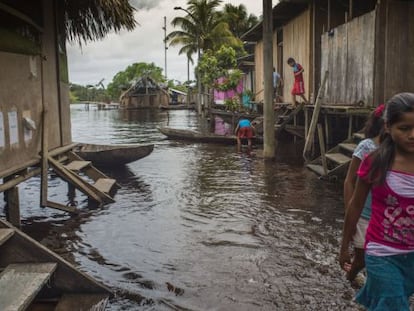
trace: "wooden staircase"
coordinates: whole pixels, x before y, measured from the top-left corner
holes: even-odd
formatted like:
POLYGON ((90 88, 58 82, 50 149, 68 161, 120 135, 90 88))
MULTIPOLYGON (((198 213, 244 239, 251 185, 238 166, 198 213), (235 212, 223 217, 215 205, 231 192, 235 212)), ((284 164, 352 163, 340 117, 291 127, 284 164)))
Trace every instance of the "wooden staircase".
MULTIPOLYGON (((68 151, 53 157, 49 155, 48 158, 48 165, 53 169, 55 173, 73 187, 79 190, 86 195, 100 206, 105 204, 114 202, 113 196, 116 190, 120 187, 116 180, 109 177, 92 165, 92 162, 84 160, 72 151, 68 151)), ((42 201, 42 206, 45 206, 73 213, 77 212, 76 206, 70 206, 55 202, 50 201, 46 199, 42 201)))
POLYGON ((322 178, 329 178, 327 179, 345 177, 349 164, 352 158, 352 155, 358 143, 363 139, 364 139, 364 135, 360 133, 354 133, 351 139, 347 139, 317 158, 306 165, 306 167, 315 173, 322 178), (326 172, 323 164, 326 160, 326 172))
POLYGON ((109 289, 95 281, 90 277, 81 272, 57 255, 6 222, 0 219, 0 311, 15 311, 26 310, 35 311, 40 310, 44 311, 103 310, 111 293, 109 289))
MULTIPOLYGON (((304 104, 302 103, 295 107, 290 106, 292 105, 283 104, 279 104, 275 112, 275 134, 276 138, 283 130, 290 131, 292 130, 287 128, 291 122, 298 113, 303 110, 304 104)), ((256 117, 253 121, 255 124, 256 131, 260 134, 263 134, 263 124, 264 120, 263 116, 259 116, 261 117, 256 117)), ((295 131, 294 135, 298 135, 295 131)))

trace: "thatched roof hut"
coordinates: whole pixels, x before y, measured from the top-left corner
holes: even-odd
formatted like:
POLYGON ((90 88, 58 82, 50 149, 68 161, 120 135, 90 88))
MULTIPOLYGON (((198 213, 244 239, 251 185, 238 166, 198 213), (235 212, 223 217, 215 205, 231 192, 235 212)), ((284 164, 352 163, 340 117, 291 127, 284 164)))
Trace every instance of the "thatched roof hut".
POLYGON ((150 77, 146 76, 143 76, 134 83, 126 92, 122 94, 121 99, 121 107, 129 109, 142 108, 157 108, 160 106, 167 106, 170 101, 170 97, 166 89, 160 85, 150 77))
POLYGON ((49 151, 72 144, 69 104, 69 82, 66 52, 66 41, 75 42, 81 45, 89 41, 101 39, 110 32, 117 32, 123 29, 131 30, 138 24, 134 19, 135 9, 125 0, 34 0, 28 1, 0 0, 0 65, 2 69, 0 76, 2 87, 0 91, 0 99, 2 103, 0 110, 0 177, 9 176, 32 165, 37 165, 41 148, 42 132, 44 127, 48 127, 47 144, 49 151), (27 128, 27 119, 35 126, 27 128), (45 123, 42 115, 47 110, 45 123))

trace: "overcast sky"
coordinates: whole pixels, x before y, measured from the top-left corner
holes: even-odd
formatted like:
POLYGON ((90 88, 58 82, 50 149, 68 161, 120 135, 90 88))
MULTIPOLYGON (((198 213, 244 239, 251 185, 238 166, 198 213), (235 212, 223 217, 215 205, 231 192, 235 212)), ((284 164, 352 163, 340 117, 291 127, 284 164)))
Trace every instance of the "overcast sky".
MULTIPOLYGON (((117 34, 110 33, 103 41, 89 42, 81 48, 77 45, 67 45, 70 82, 83 85, 96 84, 102 79, 106 79, 102 82, 107 85, 116 73, 125 69, 129 65, 138 62, 152 63, 165 70, 164 35, 164 16, 166 16, 167 24, 167 34, 172 31, 171 21, 176 16, 185 16, 185 12, 172 9, 176 6, 186 7, 187 0, 129 0, 136 9, 135 18, 139 24, 133 32, 123 31, 117 34)), ((185 55, 178 55, 179 48, 169 47, 167 51, 167 79, 174 79, 183 82, 187 80, 187 60, 185 55)), ((262 15, 262 0, 224 0, 223 4, 230 3, 234 5, 244 4, 248 12, 258 16, 262 15)), ((193 68, 190 66, 190 79, 194 79, 193 68)))

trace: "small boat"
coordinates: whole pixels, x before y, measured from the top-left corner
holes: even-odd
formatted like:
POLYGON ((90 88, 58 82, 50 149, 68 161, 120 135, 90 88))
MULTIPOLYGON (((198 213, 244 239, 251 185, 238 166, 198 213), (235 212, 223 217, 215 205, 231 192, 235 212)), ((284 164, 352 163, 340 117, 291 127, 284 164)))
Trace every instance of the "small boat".
POLYGON ((193 104, 188 104, 190 105, 184 104, 171 104, 167 106, 162 105, 161 104, 160 109, 165 110, 193 110, 195 109, 195 105, 193 104))
MULTIPOLYGON (((206 134, 192 130, 182 129, 177 129, 165 127, 161 127, 163 128, 158 128, 159 131, 170 139, 190 141, 204 143, 215 143, 220 144, 233 145, 237 144, 236 136, 233 135, 229 136, 219 135, 211 133, 206 133, 206 134)), ((261 139, 257 137, 254 137, 253 140, 254 143, 261 143, 261 139)))
POLYGON ((124 165, 131 162, 135 161, 147 156, 152 152, 154 148, 153 144, 146 145, 132 144, 106 145, 92 144, 80 143, 77 148, 74 149, 75 153, 84 159, 90 161, 97 166, 115 166, 124 165))
POLYGON ((103 311, 113 293, 109 288, 99 283, 89 276, 77 269, 71 264, 6 221, 0 219, 0 245, 1 251, 0 266, 2 271, 0 275, 0 310, 90 310, 103 311))

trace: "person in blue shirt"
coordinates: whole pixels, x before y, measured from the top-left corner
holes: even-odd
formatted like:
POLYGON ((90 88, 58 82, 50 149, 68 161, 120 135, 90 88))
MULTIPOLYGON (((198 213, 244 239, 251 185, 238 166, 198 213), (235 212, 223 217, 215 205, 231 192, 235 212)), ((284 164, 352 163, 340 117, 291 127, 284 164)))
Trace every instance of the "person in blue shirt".
POLYGON ((241 139, 247 139, 248 143, 248 147, 250 151, 251 149, 252 143, 252 139, 254 135, 254 128, 250 121, 251 120, 249 120, 245 118, 240 118, 235 130, 235 133, 237 137, 237 147, 239 152, 241 149, 241 139))
POLYGON ((275 67, 273 67, 273 82, 274 94, 274 98, 276 102, 282 102, 283 100, 283 96, 282 98, 281 92, 283 85, 283 80, 280 74, 276 71, 275 67))

